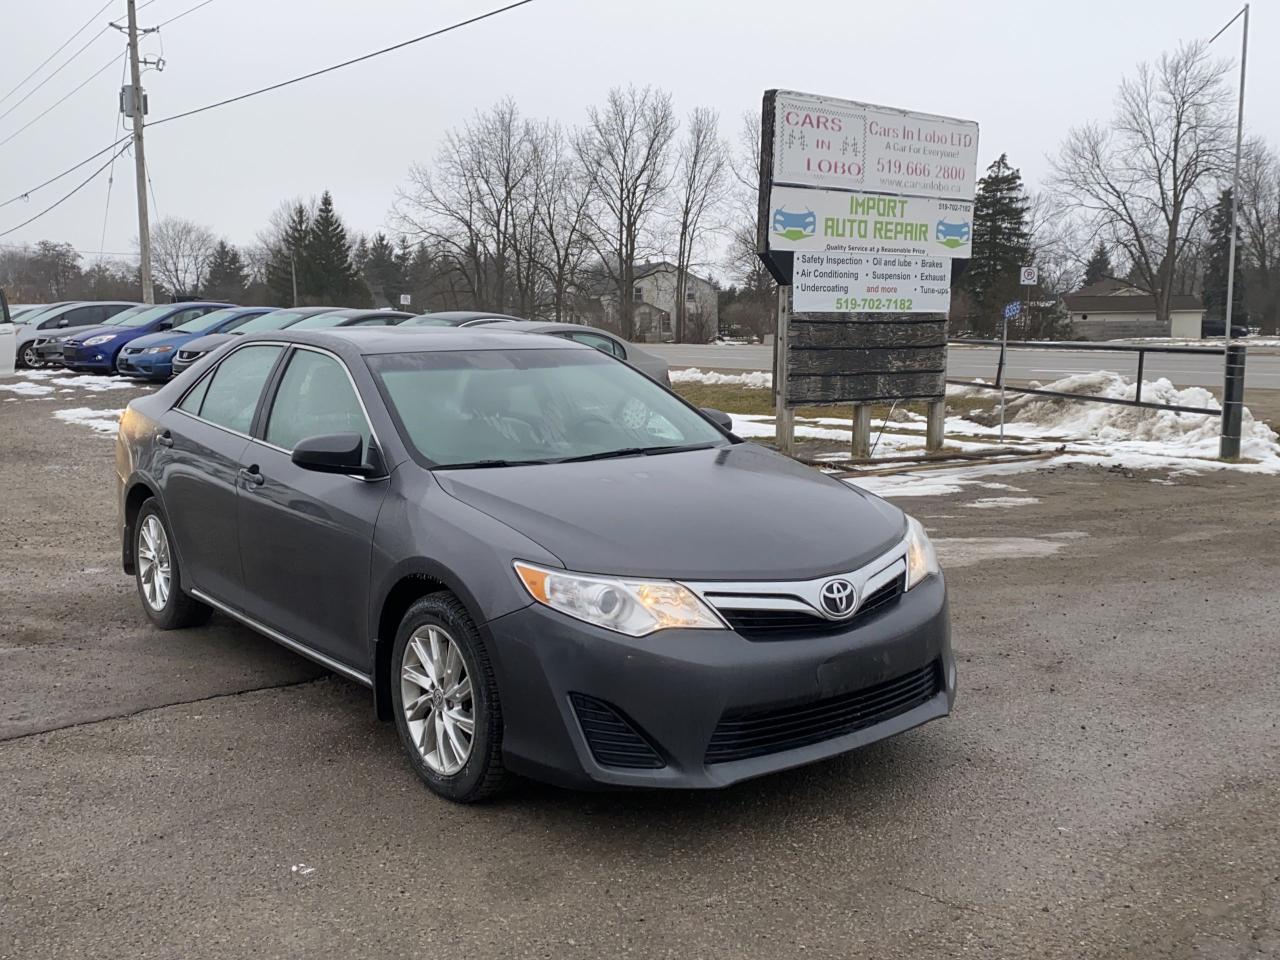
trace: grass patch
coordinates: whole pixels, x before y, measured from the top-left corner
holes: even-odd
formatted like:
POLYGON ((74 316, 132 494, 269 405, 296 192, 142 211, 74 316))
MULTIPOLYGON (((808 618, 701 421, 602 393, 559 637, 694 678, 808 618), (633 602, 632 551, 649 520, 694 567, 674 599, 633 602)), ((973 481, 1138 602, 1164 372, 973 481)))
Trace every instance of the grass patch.
MULTIPOLYGON (((712 408, 735 414, 773 416, 775 411, 772 391, 767 389, 754 389, 735 384, 714 385, 695 383, 678 383, 673 385, 674 391, 696 406, 712 408)), ((798 417, 852 417, 852 404, 836 404, 827 406, 801 406, 794 411, 798 417)), ((877 404, 872 407, 872 417, 882 418, 890 409, 888 405, 877 404)), ((911 405, 920 408, 918 412, 924 413, 922 404, 911 405)))

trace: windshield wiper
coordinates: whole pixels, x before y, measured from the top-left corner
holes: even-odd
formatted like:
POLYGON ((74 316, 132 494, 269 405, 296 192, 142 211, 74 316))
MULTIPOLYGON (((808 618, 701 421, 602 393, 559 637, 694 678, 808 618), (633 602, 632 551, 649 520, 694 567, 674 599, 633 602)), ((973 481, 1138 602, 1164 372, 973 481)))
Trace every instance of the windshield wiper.
POLYGON ((561 463, 569 463, 638 456, 647 456, 666 453, 708 449, 716 444, 710 443, 684 445, 683 444, 648 447, 639 447, 625 448, 559 459, 552 462, 561 463))
POLYGON ((436 465, 434 469, 440 470, 451 469, 472 469, 510 467, 517 466, 543 464, 559 462, 545 459, 517 460, 495 459, 486 459, 477 461, 443 464, 436 465))

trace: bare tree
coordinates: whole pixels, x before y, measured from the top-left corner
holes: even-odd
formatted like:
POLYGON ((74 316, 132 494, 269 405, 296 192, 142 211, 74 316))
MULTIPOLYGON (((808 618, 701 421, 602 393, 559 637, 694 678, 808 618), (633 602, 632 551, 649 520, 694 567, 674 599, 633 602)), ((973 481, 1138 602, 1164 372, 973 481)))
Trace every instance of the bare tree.
POLYGON ((1280 155, 1259 137, 1248 142, 1243 158, 1240 180, 1239 215, 1243 249, 1237 252, 1243 258, 1248 278, 1248 295, 1255 308, 1263 333, 1273 335, 1280 333, 1280 155))
POLYGON ((1107 124, 1089 123, 1071 130, 1054 163, 1055 187, 1063 201, 1085 214, 1095 240, 1100 236, 1127 255, 1135 282, 1154 296, 1158 319, 1168 324, 1170 299, 1176 287, 1179 258, 1193 248, 1197 224, 1210 210, 1209 192, 1224 170, 1231 129, 1226 108, 1230 94, 1224 81, 1226 64, 1210 60, 1205 44, 1194 42, 1162 56, 1155 65, 1140 65, 1136 78, 1122 81, 1114 117, 1107 124))
POLYGON ((578 164, 570 143, 558 123, 548 121, 536 126, 533 137, 535 164, 534 169, 533 224, 542 241, 537 253, 538 266, 550 290, 549 316, 557 322, 569 319, 571 294, 580 283, 590 247, 587 241, 587 211, 592 198, 591 181, 578 164))
POLYGON ((699 107, 690 113, 684 139, 679 148, 676 164, 674 212, 678 229, 677 237, 674 333, 676 342, 684 342, 687 336, 688 296, 690 268, 708 233, 718 228, 711 218, 724 202, 728 181, 727 149, 719 133, 719 116, 713 109, 699 107))
POLYGON ((611 89, 603 106, 589 108, 586 126, 576 134, 574 146, 582 167, 589 177, 593 200, 588 215, 589 237, 616 291, 620 329, 624 339, 634 336, 634 279, 636 260, 646 245, 651 218, 663 201, 671 181, 668 159, 677 128, 669 94, 657 89, 633 87, 611 89))
POLYGON ((531 215, 528 202, 534 165, 530 123, 522 118, 513 100, 507 98, 460 128, 448 133, 433 168, 418 163, 411 167, 408 187, 398 190, 393 215, 398 227, 412 239, 429 242, 438 254, 447 256, 469 290, 474 307, 498 311, 527 308, 529 303, 520 303, 519 280, 528 267, 522 261, 521 237, 531 215))
POLYGON ((773 331, 776 321, 776 285, 757 253, 757 229, 761 139, 761 118, 758 112, 743 113, 737 148, 731 158, 731 170, 734 182, 732 193, 733 224, 726 259, 726 267, 741 291, 721 320, 761 338, 773 331))
POLYGON ((210 229, 192 221, 175 217, 167 217, 156 222, 151 229, 151 252, 152 268, 157 278, 171 294, 178 296, 189 296, 200 292, 218 240, 210 229))

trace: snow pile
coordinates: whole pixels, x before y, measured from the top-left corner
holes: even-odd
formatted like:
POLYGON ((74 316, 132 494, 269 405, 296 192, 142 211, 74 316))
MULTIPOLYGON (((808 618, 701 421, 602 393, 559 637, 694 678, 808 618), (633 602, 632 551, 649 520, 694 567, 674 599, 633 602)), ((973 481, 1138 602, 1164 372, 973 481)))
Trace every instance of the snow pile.
MULTIPOLYGON (((143 384, 125 377, 115 376, 76 375, 66 371, 50 370, 19 371, 16 375, 27 381, 42 381, 41 389, 51 393, 54 387, 82 389, 91 392, 102 392, 112 390, 146 388, 143 384)), ((34 387, 37 383, 29 383, 34 387)))
POLYGON ((86 408, 74 408, 55 411, 53 416, 62 421, 88 427, 98 432, 109 435, 115 435, 119 426, 119 420, 124 411, 122 409, 106 410, 86 408))
POLYGON ((695 383, 709 385, 735 385, 753 389, 768 389, 772 387, 772 374, 768 372, 752 371, 739 374, 724 374, 713 371, 703 371, 696 367, 677 370, 670 370, 669 374, 672 384, 687 383, 695 383))
POLYGON ((53 387, 20 380, 13 383, 0 383, 0 390, 11 392, 23 396, 33 397, 46 395, 55 392, 53 387))

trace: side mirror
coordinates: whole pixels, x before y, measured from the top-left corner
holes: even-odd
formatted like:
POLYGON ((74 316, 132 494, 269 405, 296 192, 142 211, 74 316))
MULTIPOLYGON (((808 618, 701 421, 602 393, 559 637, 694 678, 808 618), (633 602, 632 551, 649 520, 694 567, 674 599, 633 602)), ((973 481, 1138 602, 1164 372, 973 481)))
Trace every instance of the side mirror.
POLYGON ((172 328, 173 324, 171 320, 164 320, 159 323, 156 328, 157 331, 167 330, 172 328))
POLYGON ((372 477, 384 476, 385 471, 375 447, 370 445, 370 463, 364 458, 364 438, 358 433, 338 433, 305 438, 296 445, 291 456, 292 462, 301 468, 317 472, 372 477))
POLYGON ((732 432, 733 426, 732 417, 728 414, 717 409, 703 407, 700 411, 727 432, 732 432))
POLYGON ((64 316, 58 320, 57 327, 60 328, 64 328, 68 326, 70 321, 64 316))

